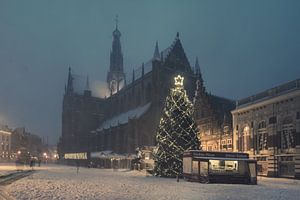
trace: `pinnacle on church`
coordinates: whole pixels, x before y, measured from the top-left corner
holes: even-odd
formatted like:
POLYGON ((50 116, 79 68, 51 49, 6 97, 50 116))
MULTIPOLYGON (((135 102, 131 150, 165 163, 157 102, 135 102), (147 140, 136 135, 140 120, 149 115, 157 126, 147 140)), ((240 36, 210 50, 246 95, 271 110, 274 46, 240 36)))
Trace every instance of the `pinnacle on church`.
POLYGON ((197 78, 201 83, 202 85, 203 83, 203 81, 201 72, 199 63, 198 58, 199 57, 196 57, 195 66, 195 73, 197 77, 197 78))
POLYGON ((71 94, 73 91, 73 79, 71 71, 71 67, 69 65, 68 74, 68 80, 66 88, 66 92, 67 94, 71 94))
POLYGON ((195 95, 198 96, 196 95, 201 95, 206 94, 206 89, 204 85, 204 83, 201 72, 199 63, 198 58, 199 57, 196 57, 195 68, 194 67, 195 71, 195 73, 194 71, 196 78, 196 91, 195 95))
POLYGON ((86 83, 86 90, 90 90, 89 81, 89 76, 87 76, 86 83))
POLYGON ((156 41, 155 49, 153 57, 153 60, 160 60, 160 56, 158 44, 158 41, 156 41))

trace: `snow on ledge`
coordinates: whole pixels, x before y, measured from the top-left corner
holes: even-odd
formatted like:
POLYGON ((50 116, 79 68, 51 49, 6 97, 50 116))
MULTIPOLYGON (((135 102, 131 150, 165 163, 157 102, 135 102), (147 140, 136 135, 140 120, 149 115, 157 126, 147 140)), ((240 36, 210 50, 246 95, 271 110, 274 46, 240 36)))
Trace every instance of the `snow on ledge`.
POLYGON ((108 128, 117 126, 120 124, 124 124, 128 123, 129 119, 135 119, 140 117, 150 108, 151 104, 152 103, 148 103, 143 106, 140 106, 136 108, 120 114, 110 119, 103 122, 97 130, 97 131, 101 131, 104 129, 108 129, 108 128))

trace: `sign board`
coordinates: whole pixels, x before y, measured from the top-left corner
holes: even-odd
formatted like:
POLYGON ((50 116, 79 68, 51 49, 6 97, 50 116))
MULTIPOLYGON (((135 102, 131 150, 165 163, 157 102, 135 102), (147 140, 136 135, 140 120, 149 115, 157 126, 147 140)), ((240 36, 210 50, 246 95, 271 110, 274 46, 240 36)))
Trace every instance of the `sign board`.
POLYGON ((215 157, 232 158, 249 158, 249 155, 246 153, 228 152, 220 152, 202 151, 192 150, 184 153, 184 156, 201 157, 215 157))
POLYGON ((83 153, 68 153, 64 154, 64 159, 77 159, 75 160, 82 159, 87 159, 87 153, 85 152, 81 152, 83 153))

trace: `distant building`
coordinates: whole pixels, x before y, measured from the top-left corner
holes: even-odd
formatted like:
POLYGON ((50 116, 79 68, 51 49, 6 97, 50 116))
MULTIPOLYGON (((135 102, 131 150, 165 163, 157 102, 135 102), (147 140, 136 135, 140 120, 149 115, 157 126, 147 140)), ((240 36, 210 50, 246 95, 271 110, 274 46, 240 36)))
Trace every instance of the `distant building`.
MULTIPOLYGON (((63 100, 62 123, 62 136, 58 145, 59 152, 61 158, 65 153, 104 152, 112 152, 120 154, 130 154, 135 153, 137 147, 152 146, 156 144, 155 138, 157 129, 166 97, 169 93, 173 82, 173 77, 178 74, 184 76, 184 86, 190 99, 193 100, 196 89, 196 81, 203 83, 199 65, 197 60, 196 69, 192 68, 184 51, 178 32, 173 43, 163 51, 159 51, 158 43, 156 43, 153 57, 148 62, 144 63, 137 69, 133 70, 131 78, 125 77, 123 65, 123 54, 121 50, 120 38, 121 34, 117 26, 113 33, 113 42, 110 57, 110 62, 109 71, 107 75, 107 83, 110 96, 103 98, 94 97, 90 88, 88 78, 84 84, 69 68, 68 81, 63 100)), ((231 116, 228 110, 231 105, 235 105, 231 101, 209 94, 201 90, 205 87, 198 85, 198 96, 195 98, 196 106, 203 106, 211 112, 209 116, 216 121, 201 122, 201 125, 213 126, 215 130, 222 129, 222 138, 225 138, 223 131, 227 124, 229 133, 231 129, 231 116), (223 109, 219 111, 215 109, 223 109)), ((196 114, 200 122, 206 115, 196 114)), ((201 112, 202 108, 196 108, 196 113, 201 112)), ((213 133, 216 134, 220 133, 220 131, 213 133)))
POLYGON ((0 161, 5 161, 11 159, 11 134, 12 134, 9 129, 0 129, 0 161))
POLYGON ((40 137, 34 134, 32 134, 26 131, 24 127, 20 127, 22 128, 17 128, 12 131, 11 138, 11 151, 13 155, 17 155, 17 152, 21 150, 22 151, 26 151, 30 153, 30 155, 38 157, 39 155, 40 157, 42 152, 43 146, 42 141, 40 137))
POLYGON ((253 158, 257 159, 259 168, 259 174, 270 176, 293 177, 300 178, 300 79, 299 79, 262 92, 244 99, 238 100, 236 109, 232 111, 234 132, 233 136, 234 147, 234 151, 245 152, 250 154, 253 158))
POLYGON ((201 149, 208 151, 233 151, 232 138, 232 117, 230 112, 235 108, 234 101, 213 95, 210 94, 206 91, 200 70, 198 59, 196 59, 195 72, 197 77, 197 86, 194 99, 195 112, 195 116, 196 122, 200 131, 199 134, 199 138, 201 142, 201 149))

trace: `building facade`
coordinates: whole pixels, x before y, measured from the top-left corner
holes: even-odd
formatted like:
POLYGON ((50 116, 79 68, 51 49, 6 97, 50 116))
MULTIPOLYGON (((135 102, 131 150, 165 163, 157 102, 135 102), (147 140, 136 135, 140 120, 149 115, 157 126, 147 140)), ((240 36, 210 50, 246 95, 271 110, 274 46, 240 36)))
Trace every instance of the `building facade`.
POLYGON ((11 131, 7 129, 0 129, 0 161, 6 161, 11 159, 11 131))
MULTIPOLYGON (((196 86, 197 80, 203 84, 199 65, 197 60, 194 70, 191 66, 184 50, 178 32, 173 43, 163 51, 159 51, 158 42, 155 46, 154 55, 146 62, 132 72, 131 78, 125 77, 123 62, 123 56, 120 39, 121 34, 117 26, 113 33, 113 42, 110 57, 110 62, 109 71, 107 75, 107 83, 110 96, 103 98, 94 97, 89 87, 89 83, 87 79, 84 89, 79 90, 77 77, 69 68, 68 80, 63 101, 62 124, 62 136, 58 145, 61 159, 66 153, 99 152, 112 152, 120 154, 128 154, 135 153, 137 147, 152 146, 156 144, 155 138, 157 129, 166 98, 173 83, 173 77, 179 74, 184 77, 184 86, 190 99, 195 98, 195 102, 202 102, 213 113, 211 117, 218 117, 219 121, 215 124, 223 123, 224 113, 215 111, 216 108, 224 107, 226 100, 209 94, 206 91, 200 95, 206 95, 206 99, 202 101, 200 96, 195 97, 195 93, 196 89, 201 90, 200 85, 196 86)), ((200 112, 201 109, 196 109, 195 113, 200 112)), ((201 119, 200 115, 196 115, 201 119)))
POLYGON ((40 157, 42 153, 43 148, 42 139, 38 136, 27 131, 26 130, 24 127, 20 127, 13 130, 12 129, 11 140, 11 152, 14 158, 15 158, 18 152, 20 151, 24 151, 29 152, 31 156, 38 157, 40 157))
POLYGON ((232 139, 232 117, 230 112, 235 108, 235 103, 231 100, 210 94, 206 91, 200 70, 198 59, 196 59, 195 70, 196 76, 198 77, 196 83, 196 90, 194 98, 195 114, 196 123, 197 123, 199 131, 199 138, 201 142, 201 149, 208 151, 225 151, 229 152, 233 150, 232 139))
POLYGON ((249 153, 251 157, 255 158, 258 162, 259 174, 269 176, 291 177, 300 178, 300 79, 279 86, 240 100, 236 102, 237 108, 232 111, 234 128, 233 135, 234 151, 245 152, 249 153))

